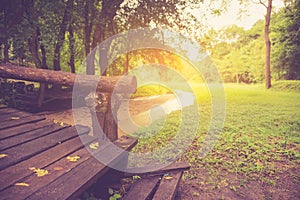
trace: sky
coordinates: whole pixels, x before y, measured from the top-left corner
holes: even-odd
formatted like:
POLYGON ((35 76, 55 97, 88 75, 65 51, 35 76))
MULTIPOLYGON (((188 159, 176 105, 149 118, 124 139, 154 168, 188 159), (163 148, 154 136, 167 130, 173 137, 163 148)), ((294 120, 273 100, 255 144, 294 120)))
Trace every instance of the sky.
MULTIPOLYGON (((227 12, 223 12, 221 16, 209 16, 209 13, 208 15, 209 21, 208 19, 207 24, 217 30, 221 29, 222 27, 229 26, 235 24, 246 29, 250 29, 255 22, 260 19, 264 19, 264 16, 266 12, 266 8, 262 5, 261 4, 249 3, 247 6, 247 13, 243 13, 240 17, 239 13, 242 7, 239 5, 238 0, 232 0, 231 4, 228 8, 227 12)), ((284 0, 273 0, 273 10, 275 10, 284 6, 283 1, 284 0)), ((199 11, 192 11, 194 16, 199 17, 200 17, 199 11)))

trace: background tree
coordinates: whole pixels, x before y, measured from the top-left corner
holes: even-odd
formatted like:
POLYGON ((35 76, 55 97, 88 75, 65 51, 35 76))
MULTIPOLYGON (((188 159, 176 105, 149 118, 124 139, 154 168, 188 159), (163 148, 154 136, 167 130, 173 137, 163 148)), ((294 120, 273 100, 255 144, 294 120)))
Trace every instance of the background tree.
POLYGON ((300 79, 300 19, 299 15, 300 9, 300 2, 296 0, 286 1, 285 7, 280 10, 274 15, 273 19, 274 21, 271 28, 272 29, 271 38, 272 43, 274 47, 272 53, 272 59, 273 69, 277 75, 277 79, 287 79, 289 80, 300 79))

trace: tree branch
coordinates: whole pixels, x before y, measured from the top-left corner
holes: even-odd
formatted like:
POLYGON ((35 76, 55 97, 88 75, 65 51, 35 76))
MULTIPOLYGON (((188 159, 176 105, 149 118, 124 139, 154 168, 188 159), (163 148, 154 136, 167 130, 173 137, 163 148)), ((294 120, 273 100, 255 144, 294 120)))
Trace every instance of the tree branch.
POLYGON ((268 6, 263 2, 261 1, 263 0, 259 0, 259 4, 263 5, 267 10, 268 6))

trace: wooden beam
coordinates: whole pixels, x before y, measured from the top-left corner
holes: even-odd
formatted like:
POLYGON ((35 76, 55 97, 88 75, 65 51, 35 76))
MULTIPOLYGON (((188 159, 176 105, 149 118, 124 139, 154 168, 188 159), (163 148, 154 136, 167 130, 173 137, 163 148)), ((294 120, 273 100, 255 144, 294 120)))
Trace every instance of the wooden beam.
POLYGON ((0 77, 5 78, 9 78, 13 79, 30 81, 51 84, 68 86, 73 87, 76 80, 76 86, 80 87, 80 89, 92 89, 97 87, 97 92, 103 92, 112 93, 115 89, 115 92, 120 93, 131 93, 135 92, 137 85, 136 77, 132 76, 117 76, 109 77, 105 76, 85 75, 77 75, 72 73, 60 71, 56 71, 41 69, 26 67, 19 66, 11 64, 0 64, 0 77))

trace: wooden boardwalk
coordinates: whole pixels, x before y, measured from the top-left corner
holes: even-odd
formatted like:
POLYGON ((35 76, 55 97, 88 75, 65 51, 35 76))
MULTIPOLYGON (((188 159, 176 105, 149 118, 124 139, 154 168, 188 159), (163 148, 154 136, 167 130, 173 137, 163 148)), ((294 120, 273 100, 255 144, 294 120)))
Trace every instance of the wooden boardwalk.
POLYGON ((126 137, 122 137, 113 143, 101 141, 99 147, 92 149, 90 145, 98 140, 89 135, 89 127, 77 126, 77 131, 74 126, 55 124, 44 117, 1 106, 0 105, 0 199, 16 199, 74 199, 110 170, 110 168, 98 161, 92 154, 98 154, 105 155, 107 163, 117 162, 121 161, 126 152, 121 149, 129 150, 137 143, 137 140, 126 137))

